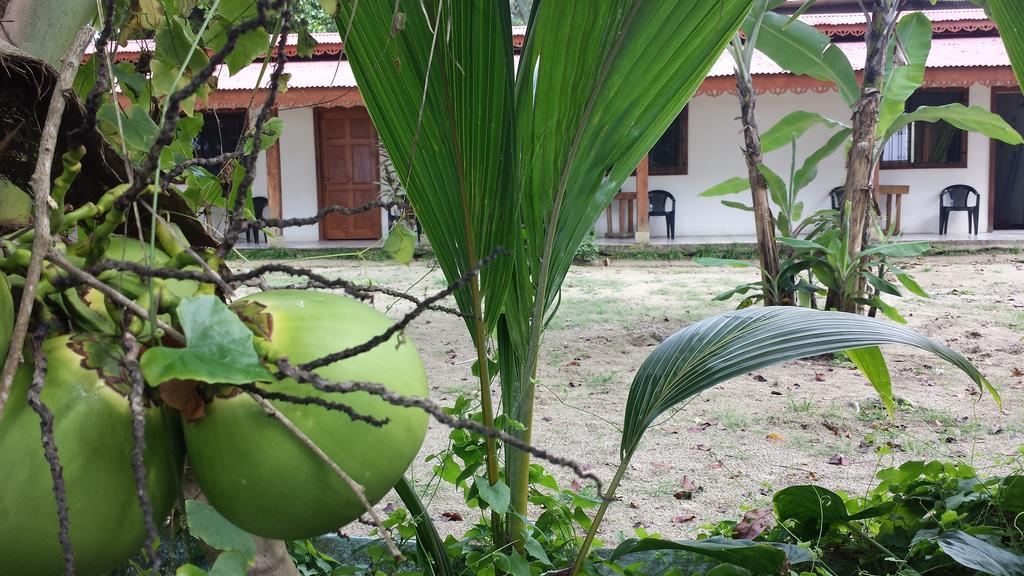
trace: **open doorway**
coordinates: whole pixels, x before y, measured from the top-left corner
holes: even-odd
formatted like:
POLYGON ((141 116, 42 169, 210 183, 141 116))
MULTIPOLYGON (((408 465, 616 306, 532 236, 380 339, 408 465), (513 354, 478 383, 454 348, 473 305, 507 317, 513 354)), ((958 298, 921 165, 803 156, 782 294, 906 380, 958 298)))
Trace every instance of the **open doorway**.
MULTIPOLYGON (((1024 146, 1008 144, 993 140, 993 185, 990 205, 992 226, 993 230, 1024 229, 1024 146)), ((993 91, 993 110, 1018 131, 1024 133, 1024 96, 1019 89, 993 91)))

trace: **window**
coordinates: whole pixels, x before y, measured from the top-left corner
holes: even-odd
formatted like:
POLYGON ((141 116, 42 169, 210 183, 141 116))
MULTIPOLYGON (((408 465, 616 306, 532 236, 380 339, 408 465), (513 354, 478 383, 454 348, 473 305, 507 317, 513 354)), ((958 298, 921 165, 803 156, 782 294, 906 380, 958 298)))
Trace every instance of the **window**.
POLYGON ((228 152, 234 152, 245 129, 245 111, 209 111, 203 113, 203 127, 193 143, 196 157, 209 158, 228 152))
POLYGON ((688 161, 688 107, 684 109, 661 137, 649 153, 649 175, 687 175, 688 161))
MULTIPOLYGON (((966 148, 967 140, 966 133, 943 121, 933 123, 917 122, 905 127, 896 133, 885 143, 881 160, 881 169, 932 168, 963 168, 967 166, 966 148)), ((919 90, 906 102, 906 111, 913 111, 922 106, 939 106, 955 103, 968 105, 967 89, 942 90, 919 90)))

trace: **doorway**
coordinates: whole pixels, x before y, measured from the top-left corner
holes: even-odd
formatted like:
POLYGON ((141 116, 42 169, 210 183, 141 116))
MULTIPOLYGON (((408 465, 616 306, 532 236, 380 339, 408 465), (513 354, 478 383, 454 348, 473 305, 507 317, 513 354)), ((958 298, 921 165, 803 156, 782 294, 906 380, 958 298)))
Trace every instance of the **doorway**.
MULTIPOLYGON (((992 230, 1024 229, 1024 146, 1010 145, 1000 141, 993 140, 993 159, 992 196, 990 203, 992 230)), ((1024 96, 1019 89, 993 90, 993 110, 1019 132, 1024 133, 1024 96)))
MULTIPOLYGON (((318 199, 320 208, 333 205, 357 207, 377 199, 379 192, 379 152, 376 132, 365 108, 337 108, 333 109, 318 109, 316 126, 317 138, 318 199)), ((380 209, 372 209, 366 212, 352 215, 330 214, 321 221, 321 238, 325 240, 380 240, 382 227, 380 209)))

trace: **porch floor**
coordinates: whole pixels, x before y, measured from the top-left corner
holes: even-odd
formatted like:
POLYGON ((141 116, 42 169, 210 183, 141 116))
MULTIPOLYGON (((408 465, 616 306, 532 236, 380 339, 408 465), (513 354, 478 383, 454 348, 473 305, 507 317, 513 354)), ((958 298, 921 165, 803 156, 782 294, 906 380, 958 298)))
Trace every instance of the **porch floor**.
MULTIPOLYGON (((980 233, 976 235, 950 233, 945 235, 933 234, 904 234, 899 238, 904 241, 926 241, 936 244, 941 244, 948 249, 962 246, 966 248, 989 247, 1019 248, 1024 247, 1024 230, 1001 230, 992 232, 980 233)), ((663 237, 652 237, 648 246, 674 248, 686 251, 704 246, 753 246, 756 242, 755 235, 734 235, 678 236, 674 239, 663 237)), ((626 250, 640 246, 631 238, 597 238, 598 245, 613 250, 626 250)))
MULTIPOLYGON (((940 244, 946 249, 991 247, 996 248, 1024 248, 1024 230, 1003 230, 972 235, 964 234, 904 234, 901 238, 905 241, 926 241, 936 244, 940 244)), ((674 240, 663 237, 653 237, 647 247, 662 248, 687 252, 695 251, 704 246, 753 246, 756 240, 754 235, 717 235, 695 236, 677 236, 674 240)), ((324 241, 280 241, 275 239, 269 244, 240 243, 237 247, 241 249, 259 249, 274 248, 297 249, 337 249, 341 251, 379 247, 383 245, 383 240, 324 241)), ((610 251, 640 249, 643 245, 636 244, 632 238, 597 238, 598 245, 610 251)))

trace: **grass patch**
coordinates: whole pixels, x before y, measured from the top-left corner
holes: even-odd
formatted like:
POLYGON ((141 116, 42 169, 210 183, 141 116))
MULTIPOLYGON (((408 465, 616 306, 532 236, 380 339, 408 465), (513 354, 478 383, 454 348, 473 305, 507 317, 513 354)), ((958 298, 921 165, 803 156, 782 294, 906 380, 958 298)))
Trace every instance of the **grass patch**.
POLYGON ((646 261, 669 260, 689 260, 693 258, 714 258, 748 260, 755 260, 759 257, 755 245, 739 244, 708 244, 706 245, 679 245, 667 247, 663 246, 641 245, 607 245, 601 246, 601 254, 615 260, 633 260, 646 261))
POLYGON ((230 253, 227 260, 290 260, 343 258, 347 259, 351 258, 372 261, 388 261, 392 258, 383 250, 379 248, 362 249, 354 248, 276 248, 265 248, 239 249, 230 253))

